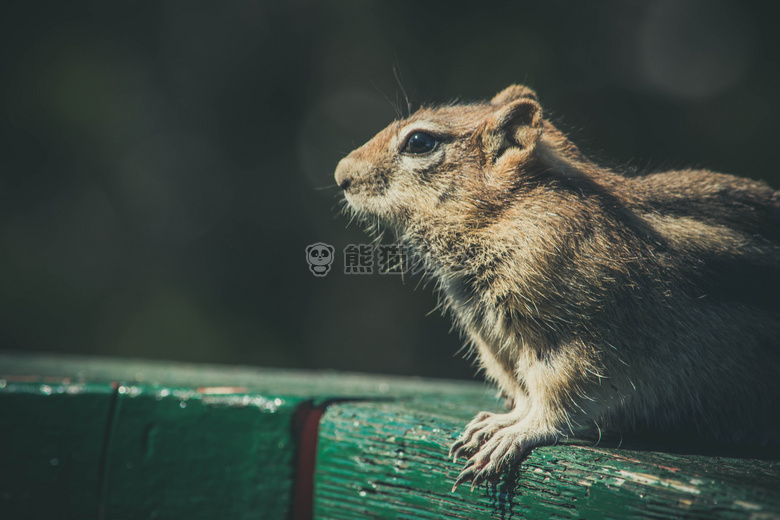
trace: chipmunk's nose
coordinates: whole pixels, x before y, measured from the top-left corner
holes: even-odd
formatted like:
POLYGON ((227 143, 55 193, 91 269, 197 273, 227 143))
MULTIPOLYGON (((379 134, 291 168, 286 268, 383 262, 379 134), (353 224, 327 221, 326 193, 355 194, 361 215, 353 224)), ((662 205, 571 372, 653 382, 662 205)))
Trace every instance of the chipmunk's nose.
POLYGON ((352 183, 352 179, 354 175, 354 168, 353 159, 345 158, 338 163, 335 173, 335 179, 338 186, 344 190, 347 190, 352 183))

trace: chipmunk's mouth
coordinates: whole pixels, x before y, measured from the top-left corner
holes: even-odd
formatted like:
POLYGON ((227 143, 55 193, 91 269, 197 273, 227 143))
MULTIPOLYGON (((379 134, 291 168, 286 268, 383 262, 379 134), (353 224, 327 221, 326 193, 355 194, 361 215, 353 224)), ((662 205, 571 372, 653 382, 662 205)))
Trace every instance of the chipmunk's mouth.
POLYGON ((362 162, 348 157, 340 161, 335 173, 336 184, 343 190, 346 202, 351 210, 358 216, 378 217, 383 220, 390 220, 393 206, 392 202, 388 196, 389 184, 387 176, 362 162))
POLYGON ((363 190, 358 186, 353 185, 344 191, 344 199, 346 203, 346 211, 359 220, 372 226, 379 224, 385 225, 400 230, 411 220, 411 212, 402 202, 398 200, 392 189, 388 189, 384 194, 376 195, 369 190, 363 190))
POLYGON ((350 211, 355 214, 358 218, 378 218, 386 223, 390 223, 392 219, 388 211, 387 204, 382 201, 377 197, 358 192, 345 190, 344 195, 345 200, 350 211))

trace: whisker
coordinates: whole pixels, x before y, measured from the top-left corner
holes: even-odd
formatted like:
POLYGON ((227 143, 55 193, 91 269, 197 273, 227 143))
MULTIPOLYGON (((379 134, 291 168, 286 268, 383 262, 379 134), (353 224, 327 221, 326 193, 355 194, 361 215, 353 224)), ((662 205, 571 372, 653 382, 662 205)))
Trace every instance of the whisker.
POLYGON ((397 102, 393 102, 386 94, 386 93, 379 88, 372 80, 371 83, 374 87, 390 104, 393 108, 397 119, 401 119, 404 117, 402 111, 399 106, 397 102))
POLYGON ((400 69, 396 61, 393 66, 393 70, 395 78, 402 93, 404 97, 406 103, 407 111, 407 117, 411 115, 412 111, 411 103, 405 89, 403 85, 402 76, 400 69))

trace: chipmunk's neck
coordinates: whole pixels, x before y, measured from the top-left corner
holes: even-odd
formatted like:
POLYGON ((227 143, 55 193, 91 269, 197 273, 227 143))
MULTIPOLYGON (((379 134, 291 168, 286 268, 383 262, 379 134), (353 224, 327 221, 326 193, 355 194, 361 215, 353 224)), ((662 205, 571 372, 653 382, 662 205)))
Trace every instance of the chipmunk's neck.
POLYGON ((596 164, 583 155, 575 145, 560 131, 549 122, 544 121, 544 131, 537 145, 535 153, 535 158, 539 168, 557 175, 562 178, 575 179, 588 179, 599 183, 602 187, 619 189, 625 182, 625 178, 621 175, 596 164))

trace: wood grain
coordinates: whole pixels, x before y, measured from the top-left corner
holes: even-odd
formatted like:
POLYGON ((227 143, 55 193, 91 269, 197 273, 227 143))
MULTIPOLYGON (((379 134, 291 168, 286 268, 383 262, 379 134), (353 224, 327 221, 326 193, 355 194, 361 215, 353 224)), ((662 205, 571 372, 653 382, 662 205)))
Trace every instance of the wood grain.
POLYGON ((0 518, 287 518, 292 509, 296 476, 299 446, 294 427, 298 410, 325 407, 318 429, 312 429, 318 448, 314 471, 314 519, 390 518, 756 518, 780 518, 780 460, 709 456, 643 446, 617 448, 574 440, 565 445, 539 448, 497 482, 471 490, 466 486, 449 492, 461 466, 446 459, 447 449, 475 413, 482 410, 501 411, 502 405, 491 389, 479 383, 322 372, 291 371, 88 358, 0 355, 0 518))

